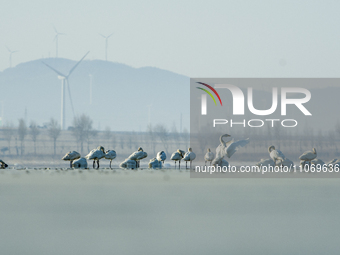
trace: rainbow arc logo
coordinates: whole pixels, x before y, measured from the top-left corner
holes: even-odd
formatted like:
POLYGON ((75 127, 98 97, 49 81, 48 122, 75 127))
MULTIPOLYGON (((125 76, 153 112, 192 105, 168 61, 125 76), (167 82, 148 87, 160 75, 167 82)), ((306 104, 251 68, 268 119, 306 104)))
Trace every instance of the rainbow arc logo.
MULTIPOLYGON (((205 86, 211 90, 218 98, 221 106, 222 106, 222 102, 220 97, 219 95, 213 87, 207 84, 200 82, 196 82, 198 83, 204 86, 205 86)), ((209 90, 199 87, 196 88, 204 91, 213 99, 213 100, 215 104, 216 105, 217 105, 216 101, 213 95, 209 90)))

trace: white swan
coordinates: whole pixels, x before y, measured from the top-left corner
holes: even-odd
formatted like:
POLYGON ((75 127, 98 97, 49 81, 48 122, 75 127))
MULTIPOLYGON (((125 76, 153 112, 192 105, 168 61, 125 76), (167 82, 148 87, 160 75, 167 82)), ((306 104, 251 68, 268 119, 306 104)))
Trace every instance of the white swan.
POLYGON ((143 150, 140 146, 137 151, 132 153, 128 158, 128 159, 133 160, 137 161, 136 162, 136 167, 138 168, 140 167, 140 163, 139 161, 147 157, 147 153, 143 151, 143 150))
POLYGON ((284 161, 285 157, 285 156, 280 150, 276 150, 274 145, 273 147, 273 145, 268 148, 268 153, 269 151, 270 156, 275 163, 275 165, 278 165, 277 161, 281 162, 284 161))
POLYGON ((112 160, 116 158, 116 152, 113 150, 107 150, 104 157, 106 157, 104 158, 110 160, 110 169, 112 169, 111 166, 112 160))
POLYGON ((5 162, 0 159, 0 169, 4 169, 8 167, 8 166, 5 162))
POLYGON ((164 151, 160 151, 159 153, 158 151, 156 158, 158 161, 162 161, 164 165, 164 161, 166 160, 166 155, 164 151))
POLYGON ((188 148, 188 153, 187 151, 183 158, 184 161, 186 161, 186 170, 187 168, 187 162, 190 161, 190 168, 191 170, 192 161, 196 158, 196 154, 192 151, 192 148, 188 148))
POLYGON ((333 159, 327 163, 327 165, 331 165, 338 161, 338 159, 336 158, 334 159, 333 159))
POLYGON ((276 165, 278 166, 289 167, 289 168, 295 165, 294 164, 291 160, 287 159, 289 158, 283 158, 285 159, 281 159, 277 161, 276 165))
POLYGON ((104 147, 100 146, 99 146, 95 149, 94 149, 87 155, 84 157, 87 158, 89 160, 93 160, 93 168, 95 168, 95 161, 97 161, 97 170, 99 167, 99 160, 104 157, 105 157, 106 152, 105 154, 105 152, 104 147))
POLYGON ((72 166, 74 168, 88 168, 87 160, 84 158, 80 158, 78 159, 73 161, 72 166))
POLYGON ((300 160, 305 161, 309 161, 309 162, 317 157, 317 153, 315 148, 313 148, 312 151, 307 151, 302 154, 299 158, 300 160))
POLYGON ((226 163, 222 161, 225 155, 229 158, 237 151, 241 148, 245 146, 249 143, 249 138, 242 140, 241 140, 234 142, 234 139, 231 139, 231 140, 227 142, 223 141, 224 136, 225 137, 232 137, 228 134, 225 134, 220 136, 220 144, 216 149, 216 155, 213 161, 212 160, 212 165, 226 166, 226 163))
POLYGON ((70 168, 72 168, 72 162, 75 160, 80 158, 81 157, 80 153, 79 153, 75 151, 70 151, 61 159, 65 161, 70 161, 70 168))
POLYGON ((312 160, 311 159, 311 164, 317 166, 321 166, 321 168, 325 165, 326 165, 324 161, 320 159, 316 159, 316 158, 312 160))
POLYGON ((304 160, 300 160, 300 165, 302 169, 306 169, 306 170, 310 169, 311 163, 311 161, 304 160), (308 167, 309 168, 305 168, 306 164, 308 167))
POLYGON ((262 166, 266 166, 268 167, 270 166, 275 167, 275 162, 270 158, 268 159, 261 159, 257 164, 256 162, 256 166, 258 166, 261 170, 262 166))
POLYGON ((180 168, 180 163, 185 153, 185 152, 179 149, 177 151, 172 154, 170 159, 175 161, 175 169, 176 167, 176 162, 179 161, 179 170, 180 168))
POLYGON ((335 158, 335 159, 332 160, 326 164, 328 168, 334 168, 335 166, 340 167, 340 159, 335 158))
POLYGON ((125 159, 120 165, 121 168, 130 169, 136 169, 137 163, 135 160, 127 159, 125 159))
POLYGON ((162 162, 156 158, 154 158, 150 160, 149 164, 149 168, 153 168, 154 169, 158 168, 161 169, 162 167, 162 162))
POLYGON ((215 157, 214 153, 212 152, 211 151, 209 147, 207 150, 207 152, 204 157, 205 161, 205 166, 207 161, 210 162, 210 166, 212 162, 215 157))

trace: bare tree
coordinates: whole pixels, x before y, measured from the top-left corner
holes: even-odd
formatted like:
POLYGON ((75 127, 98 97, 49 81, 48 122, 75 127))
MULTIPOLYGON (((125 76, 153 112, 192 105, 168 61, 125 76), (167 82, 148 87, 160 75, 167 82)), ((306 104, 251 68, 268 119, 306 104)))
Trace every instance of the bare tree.
POLYGON ((130 148, 135 148, 140 147, 138 139, 138 134, 137 136, 135 131, 133 131, 129 134, 129 138, 128 140, 130 148))
POLYGON ((92 138, 93 138, 97 137, 98 133, 98 131, 96 130, 88 130, 90 131, 86 133, 87 135, 86 139, 87 141, 87 148, 89 152, 90 150, 91 137, 92 138))
POLYGON ((93 132, 92 127, 93 122, 90 118, 90 117, 84 114, 80 115, 82 116, 76 117, 74 118, 73 123, 74 128, 73 130, 73 134, 78 142, 80 143, 81 150, 81 154, 83 154, 83 144, 86 140, 88 143, 88 151, 89 149, 89 140, 91 136, 96 135, 96 132, 93 132))
POLYGON ((37 125, 34 121, 31 121, 30 126, 29 125, 30 130, 29 132, 34 143, 34 155, 36 155, 36 143, 37 137, 40 133, 40 131, 37 125))
POLYGON ((153 156, 155 153, 156 141, 155 141, 156 139, 154 131, 151 124, 150 123, 147 127, 147 135, 148 133, 147 137, 148 137, 147 139, 149 143, 151 148, 153 151, 153 156))
POLYGON ((155 126, 154 131, 156 135, 161 141, 164 147, 166 154, 170 154, 168 153, 169 141, 170 137, 168 129, 163 125, 161 124, 159 124, 155 126))
POLYGON ((133 140, 132 133, 129 132, 127 136, 127 147, 130 151, 132 148, 133 144, 133 140))
POLYGON ((319 128, 317 138, 317 142, 318 146, 320 149, 321 150, 323 149, 324 143, 325 142, 324 139, 322 132, 321 128, 320 130, 319 128))
POLYGON ((14 135, 14 133, 15 133, 13 124, 6 124, 3 128, 4 139, 6 140, 8 145, 8 149, 9 153, 11 153, 10 148, 11 150, 11 141, 14 135))
POLYGON ((27 133, 27 127, 25 122, 24 119, 19 119, 18 136, 19 136, 20 144, 20 154, 23 155, 24 153, 24 140, 27 133))
POLYGON ((56 154, 56 141, 60 135, 61 129, 60 130, 60 126, 55 118, 54 120, 52 117, 48 125, 48 132, 49 136, 53 139, 54 143, 54 157, 56 154))
POLYGON ((112 134, 111 130, 109 126, 107 126, 104 131, 102 135, 103 138, 106 143, 105 144, 106 147, 109 147, 110 143, 111 145, 112 134))
POLYGON ((329 144, 331 148, 335 148, 336 150, 335 156, 336 155, 337 155, 338 150, 335 140, 335 136, 336 136, 334 131, 332 130, 331 130, 328 132, 328 136, 329 144))
POLYGON ((111 144, 112 148, 115 148, 116 146, 117 140, 116 142, 116 137, 114 133, 112 133, 111 144))
POLYGON ((177 148, 181 147, 180 146, 180 135, 177 130, 175 123, 173 123, 173 126, 171 130, 173 140, 177 148))
POLYGON ((187 129, 185 127, 183 130, 182 137, 185 144, 185 147, 188 148, 189 146, 190 139, 190 135, 187 129))

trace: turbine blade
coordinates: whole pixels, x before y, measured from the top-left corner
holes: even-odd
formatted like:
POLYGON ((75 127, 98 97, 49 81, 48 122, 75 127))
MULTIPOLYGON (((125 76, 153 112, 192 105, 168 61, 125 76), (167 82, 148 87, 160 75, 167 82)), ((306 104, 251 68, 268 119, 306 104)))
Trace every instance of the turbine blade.
POLYGON ((67 76, 68 78, 75 69, 82 61, 88 54, 90 51, 88 51, 83 57, 83 58, 76 63, 74 67, 70 70, 68 75, 67 76))
POLYGON ((107 38, 111 37, 114 33, 112 33, 108 36, 107 37, 107 38))
POLYGON ((58 34, 58 32, 54 25, 52 24, 53 27, 55 32, 58 34))
POLYGON ((6 46, 5 46, 10 53, 12 51, 6 46))
POLYGON ((69 81, 67 77, 66 79, 68 90, 68 92, 70 100, 72 110, 73 114, 73 117, 75 117, 75 114, 72 100, 70 88, 69 81))
POLYGON ((41 62, 44 64, 55 72, 59 75, 65 77, 67 77, 65 75, 60 72, 49 65, 44 62, 41 62))
POLYGON ((99 33, 99 35, 105 38, 107 37, 99 33))

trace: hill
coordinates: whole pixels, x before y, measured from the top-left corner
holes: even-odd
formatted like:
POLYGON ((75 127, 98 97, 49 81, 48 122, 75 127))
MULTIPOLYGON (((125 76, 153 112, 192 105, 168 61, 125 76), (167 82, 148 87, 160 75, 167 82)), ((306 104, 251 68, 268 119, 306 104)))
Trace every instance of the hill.
MULTIPOLYGON (((149 108, 150 104, 150 120, 153 125, 160 123, 172 128, 174 122, 178 131, 180 127, 180 116, 183 115, 183 127, 189 128, 189 78, 172 72, 152 67, 134 68, 123 64, 96 60, 84 60, 71 75, 69 79, 71 94, 76 115, 86 113, 94 120, 94 128, 103 129, 109 125, 113 131, 138 131, 146 129, 149 119, 149 108), (92 78, 92 102, 90 98, 90 82, 92 78)), ((44 62, 66 75, 75 64, 74 60, 49 58, 47 59, 40 59, 20 64, 13 68, 7 69, 0 73, 0 84, 4 106, 4 122, 13 122, 16 126, 18 118, 24 118, 27 110, 27 121, 34 120, 40 124, 47 122, 52 117, 60 121, 61 93, 61 81, 54 72, 43 64, 44 62)), ((66 127, 72 125, 73 115, 68 93, 66 90, 66 127)))

